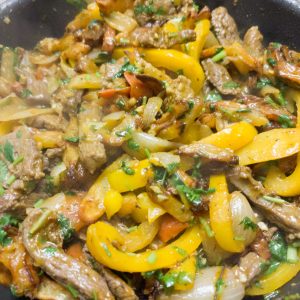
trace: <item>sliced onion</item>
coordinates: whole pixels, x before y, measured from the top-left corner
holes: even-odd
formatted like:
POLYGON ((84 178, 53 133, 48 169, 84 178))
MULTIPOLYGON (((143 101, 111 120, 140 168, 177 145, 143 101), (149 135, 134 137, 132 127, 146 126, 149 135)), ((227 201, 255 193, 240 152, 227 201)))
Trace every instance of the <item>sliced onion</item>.
POLYGON ((143 114, 143 122, 146 128, 148 128, 153 122, 154 121, 157 114, 159 112, 163 102, 161 98, 159 97, 154 97, 150 98, 145 106, 143 114))
POLYGON ((58 186, 61 180, 61 178, 67 169, 66 165, 62 162, 61 163, 57 165, 51 170, 50 174, 53 179, 53 182, 55 186, 58 186))
POLYGON ((132 135, 133 140, 141 146, 139 147, 146 148, 152 152, 160 152, 172 150, 176 148, 178 148, 179 144, 171 142, 154 136, 150 134, 142 132, 133 132, 132 135))
POLYGON ((244 285, 240 282, 231 269, 227 268, 226 268, 223 273, 222 278, 224 282, 223 288, 221 292, 221 295, 220 299, 223 300, 242 300, 244 297, 245 293, 245 289, 244 285))
POLYGON ((193 289, 185 291, 181 291, 170 294, 172 295, 167 295, 163 294, 157 297, 160 300, 214 300, 216 292, 216 282, 221 272, 222 267, 208 267, 210 268, 201 269, 196 276, 196 277, 193 289))
POLYGON ((39 207, 42 208, 47 208, 54 211, 58 210, 61 206, 62 207, 65 202, 66 198, 64 193, 59 193, 45 200, 39 207))
POLYGON ((14 114, 4 116, 1 111, 0 116, 0 122, 4 122, 8 121, 19 120, 28 118, 33 117, 44 114, 50 114, 54 112, 54 110, 50 108, 46 109, 40 108, 31 108, 33 109, 28 109, 14 113, 14 114))
POLYGON ((32 64, 41 65, 47 65, 51 64, 55 62, 59 59, 60 55, 60 53, 58 52, 50 56, 49 56, 42 54, 36 54, 38 53, 32 54, 30 55, 29 59, 32 64))
POLYGON ((131 17, 128 16, 128 15, 115 11, 111 13, 108 16, 104 17, 105 22, 111 27, 121 32, 130 32, 135 29, 138 25, 136 21, 131 17))
POLYGON ((114 112, 107 115, 103 117, 102 121, 104 122, 108 122, 108 123, 112 122, 116 122, 117 121, 121 122, 122 120, 125 116, 125 111, 117 111, 119 112, 114 112))
POLYGON ((156 152, 158 153, 153 153, 151 156, 151 161, 153 164, 157 164, 166 168, 171 164, 179 164, 180 162, 180 156, 167 152, 156 152))
POLYGON ((243 221, 247 216, 255 225, 257 222, 256 218, 252 209, 247 199, 241 192, 236 191, 231 194, 230 206, 232 218, 232 222, 233 230, 235 236, 242 239, 246 246, 250 244, 255 238, 256 234, 256 229, 252 230, 251 228, 245 229, 244 226, 243 221))

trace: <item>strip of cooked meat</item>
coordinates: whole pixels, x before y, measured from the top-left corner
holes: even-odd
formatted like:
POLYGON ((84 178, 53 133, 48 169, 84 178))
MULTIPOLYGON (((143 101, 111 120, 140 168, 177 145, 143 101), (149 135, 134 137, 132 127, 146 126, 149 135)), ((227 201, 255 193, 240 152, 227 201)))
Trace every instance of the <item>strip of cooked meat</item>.
POLYGON ((160 27, 156 26, 151 28, 145 27, 141 27, 137 28, 128 35, 125 35, 118 39, 116 46, 124 46, 124 42, 128 46, 141 47, 163 48, 167 49, 171 48, 175 45, 190 42, 196 40, 196 34, 194 30, 188 29, 173 33, 167 32, 160 27))
POLYGON ((230 15, 225 7, 218 7, 212 11, 212 17, 211 21, 216 35, 222 46, 228 46, 236 42, 242 43, 240 38, 239 35, 237 26, 234 20, 230 15))
POLYGON ((238 158, 234 154, 232 150, 228 149, 224 149, 214 146, 215 145, 205 144, 200 142, 196 142, 189 145, 185 145, 180 147, 179 150, 179 154, 191 156, 196 157, 201 157, 206 158, 210 160, 224 162, 230 165, 236 165, 238 162, 238 158))
POLYGON ((102 138, 93 128, 97 127, 101 119, 101 109, 97 103, 87 102, 82 103, 80 111, 78 115, 79 129, 79 153, 80 159, 84 166, 92 173, 106 162, 106 154, 104 146, 102 143, 102 138))
POLYGON ((53 114, 49 115, 45 114, 47 115, 42 115, 27 119, 26 122, 29 126, 41 129, 53 130, 56 131, 64 131, 66 128, 67 124, 67 120, 61 116, 55 115, 53 114))
POLYGON ((202 61, 202 65, 204 69, 207 78, 222 94, 227 95, 236 95, 240 93, 240 88, 237 86, 232 86, 233 81, 227 69, 222 65, 218 63, 216 63, 211 59, 207 59, 202 61))
POLYGON ((229 174, 229 176, 231 183, 244 193, 253 204, 258 208, 259 208, 266 218, 270 221, 278 225, 278 226, 286 231, 293 233, 300 233, 300 208, 294 203, 285 202, 281 204, 277 204, 266 200, 262 197, 269 195, 261 183, 253 179, 250 169, 246 167, 237 167, 234 171, 229 174))
MULTIPOLYGON (((48 241, 41 243, 43 234, 47 227, 32 233, 32 229, 43 213, 41 210, 36 209, 31 211, 22 224, 22 236, 24 245, 35 264, 45 271, 52 278, 64 286, 71 286, 79 292, 79 298, 85 300, 94 298, 96 294, 98 300, 99 299, 107 300, 114 299, 105 281, 98 273, 88 266, 81 262, 67 255, 62 249, 57 247, 55 243, 48 241)), ((51 236, 54 236, 53 227, 51 229, 51 236)), ((48 227, 52 224, 49 219, 48 220, 48 227)))
POLYGON ((258 26, 251 26, 253 27, 249 28, 244 37, 244 43, 243 43, 248 52, 253 56, 257 58, 261 57, 263 54, 264 50, 262 42, 263 42, 263 36, 259 30, 258 26))

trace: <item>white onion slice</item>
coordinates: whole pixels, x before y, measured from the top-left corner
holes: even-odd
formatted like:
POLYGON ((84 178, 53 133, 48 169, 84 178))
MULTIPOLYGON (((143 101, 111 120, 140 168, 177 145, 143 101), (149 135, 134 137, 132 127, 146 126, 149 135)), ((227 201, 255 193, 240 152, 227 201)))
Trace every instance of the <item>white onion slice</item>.
POLYGON ((230 206, 232 218, 232 222, 233 230, 235 237, 241 238, 247 247, 255 238, 256 234, 256 229, 246 228, 244 227, 243 220, 247 217, 254 223, 256 224, 256 219, 253 211, 248 201, 244 195, 240 192, 236 191, 231 194, 230 206))
POLYGON ((115 11, 111 13, 108 16, 104 17, 105 22, 111 27, 121 32, 130 32, 135 29, 138 25, 136 21, 132 18, 129 16, 119 12, 115 11))
POLYGON ((244 285, 240 282, 231 269, 227 268, 226 268, 223 273, 222 278, 224 282, 224 284, 222 288, 220 300, 242 300, 245 294, 245 289, 244 285))
POLYGON ((145 106, 143 114, 143 122, 146 128, 148 128, 155 120, 155 118, 161 107, 163 102, 161 98, 159 97, 153 97, 151 98, 150 98, 145 106))
POLYGON ((151 156, 151 162, 153 162, 153 163, 163 167, 167 169, 170 164, 179 164, 180 162, 180 156, 167 152, 156 152, 158 153, 153 153, 151 156))

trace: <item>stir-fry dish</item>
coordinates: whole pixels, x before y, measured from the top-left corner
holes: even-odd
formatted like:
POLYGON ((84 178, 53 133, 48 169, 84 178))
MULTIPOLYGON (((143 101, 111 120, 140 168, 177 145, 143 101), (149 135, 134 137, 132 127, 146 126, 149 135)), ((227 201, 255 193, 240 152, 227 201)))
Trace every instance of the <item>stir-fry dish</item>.
POLYGON ((63 38, 44 38, 33 50, 1 47, 0 89, 0 283, 9 287, 15 296, 25 296, 33 299, 64 300, 75 299, 98 300, 116 299, 123 300, 145 299, 238 300, 244 297, 274 293, 300 272, 300 183, 300 54, 275 41, 264 47, 263 37, 257 26, 251 27, 242 38, 234 20, 223 6, 212 10, 205 6, 196 5, 190 0, 96 0, 82 6, 77 16, 67 26, 63 38))

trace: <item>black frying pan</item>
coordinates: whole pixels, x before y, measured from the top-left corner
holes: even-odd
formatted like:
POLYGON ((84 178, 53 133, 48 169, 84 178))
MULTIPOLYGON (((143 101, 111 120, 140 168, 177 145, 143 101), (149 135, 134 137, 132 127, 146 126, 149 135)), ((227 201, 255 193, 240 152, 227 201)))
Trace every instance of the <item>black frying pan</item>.
MULTIPOLYGON (((63 0, 0 0, 0 44, 6 45, 11 47, 20 46, 29 49, 35 46, 38 41, 44 37, 59 36, 63 34, 65 25, 70 21, 76 12, 74 8, 70 6, 63 0), (3 18, 7 16, 11 19, 11 23, 8 25, 3 22, 3 18)), ((237 22, 242 34, 248 28, 253 25, 258 25, 263 33, 265 38, 265 42, 277 41, 288 45, 293 48, 300 50, 300 38, 299 34, 300 24, 300 0, 236 0, 237 4, 233 5, 234 0, 209 0, 205 1, 211 8, 222 5, 226 6, 237 22)), ((283 299, 283 295, 288 295, 296 293, 300 293, 300 276, 290 283, 281 290, 279 295, 271 299, 283 299)), ((9 290, 4 288, 0 287, 0 300, 13 300, 9 290)))

